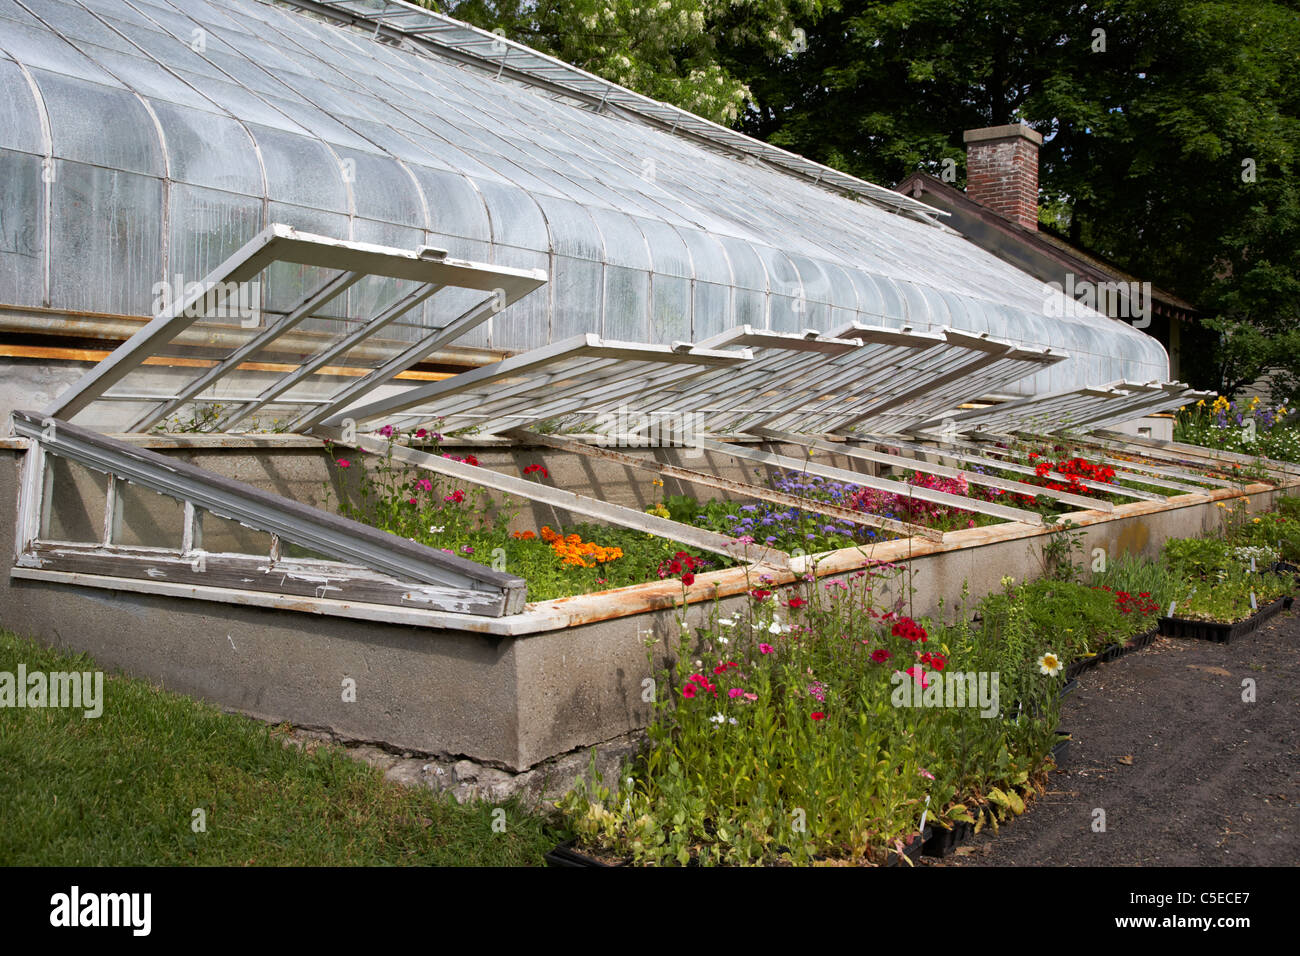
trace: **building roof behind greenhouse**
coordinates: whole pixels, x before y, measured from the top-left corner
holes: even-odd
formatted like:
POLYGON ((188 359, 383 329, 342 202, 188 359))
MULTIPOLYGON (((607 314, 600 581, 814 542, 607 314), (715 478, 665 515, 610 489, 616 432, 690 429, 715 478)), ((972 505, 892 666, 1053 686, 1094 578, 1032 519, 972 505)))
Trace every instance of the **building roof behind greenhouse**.
MULTIPOLYGON (((454 257, 515 270, 544 270, 550 281, 502 309, 455 344, 522 351, 588 334, 626 342, 704 341, 738 325, 777 331, 828 330, 852 323, 986 333, 1019 346, 1060 349, 1070 356, 1018 381, 1011 390, 1028 395, 1105 382, 1164 380, 1168 359, 1159 342, 1124 323, 1057 301, 1041 283, 943 227, 919 204, 631 93, 498 37, 402 3, 267 3, 260 0, 0 0, 0 306, 135 316, 154 316, 158 283, 200 280, 274 222, 318 236, 399 248, 439 247, 454 257)), ((392 292, 380 282, 358 282, 327 307, 335 323, 372 316, 392 292)), ((447 323, 434 296, 391 332, 411 343, 447 323)), ((329 319, 311 318, 302 329, 330 329, 329 319)), ((290 299, 262 303, 285 311, 290 299)))

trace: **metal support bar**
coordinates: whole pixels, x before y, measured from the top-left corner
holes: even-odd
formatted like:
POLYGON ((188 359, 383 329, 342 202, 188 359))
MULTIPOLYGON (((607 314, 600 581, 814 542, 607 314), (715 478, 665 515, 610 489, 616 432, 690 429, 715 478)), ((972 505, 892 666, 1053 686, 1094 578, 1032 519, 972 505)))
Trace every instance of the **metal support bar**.
POLYGON ((768 439, 807 447, 875 463, 911 468, 917 471, 950 478, 962 478, 969 484, 991 487, 1010 492, 1033 496, 1043 495, 1062 502, 1105 512, 1112 512, 1115 506, 1107 501, 1066 492, 1053 491, 1038 486, 929 462, 919 459, 866 450, 853 443, 856 437, 840 444, 809 436, 763 428, 758 428, 753 433, 768 439))
POLYGON ((883 517, 741 482, 669 464, 640 458, 613 450, 558 436, 547 435, 520 429, 512 434, 520 440, 543 445, 583 456, 611 461, 629 467, 668 477, 826 516, 907 536, 917 535, 935 541, 943 540, 942 532, 922 526, 883 517))
MULTIPOLYGON (((933 454, 970 464, 982 465, 1021 474, 1036 475, 1036 470, 1031 467, 989 458, 977 453, 980 446, 956 442, 941 442, 932 447, 888 436, 864 436, 862 440, 869 440, 879 444, 892 446, 927 454, 933 454)), ((1116 494, 1141 500, 1165 501, 1167 496, 1080 478, 1078 483, 1088 490, 1116 494)))
POLYGON ((443 288, 442 284, 426 283, 411 291, 387 308, 333 345, 304 362, 298 369, 282 378, 259 394, 255 400, 244 404, 218 419, 217 430, 225 431, 287 391, 304 379, 342 355, 361 342, 371 337, 443 288))
MULTIPOLYGON (((743 543, 734 538, 621 506, 524 479, 505 475, 480 466, 473 466, 393 442, 391 452, 393 459, 433 472, 571 512, 651 534, 753 564, 762 564, 788 571, 791 557, 780 550, 743 543)), ((389 454, 390 446, 388 440, 358 433, 354 442, 342 442, 341 430, 321 427, 342 445, 379 455, 389 454)))
POLYGON ((855 484, 898 495, 1038 526, 1044 523, 1040 514, 1022 509, 985 502, 924 488, 912 486, 900 481, 878 478, 858 472, 823 465, 807 460, 797 460, 789 457, 703 439, 696 443, 704 449, 797 472, 805 472, 836 480, 855 484))
POLYGON ((1135 436, 1106 429, 1096 429, 1093 433, 1099 436, 1123 442, 1195 457, 1200 457, 1212 462, 1235 462, 1239 464, 1263 465, 1268 468, 1292 476, 1300 476, 1300 464, 1273 459, 1263 456, 1251 456, 1245 454, 1145 436, 1135 436))
MULTIPOLYGON (((1115 477, 1160 488, 1165 488, 1182 493, 1202 494, 1206 492, 1205 488, 1138 473, 1122 467, 1115 469, 1115 477)), ((1020 433, 1010 434, 989 433, 986 438, 1009 441, 1021 441, 1020 433)), ((1010 457, 1013 453, 1009 449, 991 448, 990 454, 1010 457)), ((1049 472, 1049 477, 1067 479, 1069 477, 1054 469, 1049 472)), ((1062 436, 1061 438, 1048 438, 1044 440, 1055 442, 1068 440, 1062 436)))
MULTIPOLYGON (((1219 487, 1231 488, 1235 486, 1230 482, 1189 471, 1158 466, 1146 461, 1134 461, 1112 458, 1102 454, 1097 459, 1103 463, 1132 471, 1146 473, 1174 480, 1165 485, 1153 480, 1148 482, 1155 485, 1181 489, 1194 492, 1202 489, 1176 482, 1179 478, 1219 487)), ((1069 443, 1080 446, 1094 452, 1115 451, 1109 444, 1087 438, 1086 436, 1065 436, 1069 443)), ((1027 433, 1023 433, 1028 439, 1043 441, 1057 441, 1058 439, 1027 433)))
POLYGON ((362 275, 356 272, 345 272, 332 277, 307 296, 283 318, 263 330, 205 372, 185 385, 172 400, 138 418, 127 431, 146 431, 195 396, 234 370, 247 358, 261 351, 277 338, 293 329, 362 279, 362 275))

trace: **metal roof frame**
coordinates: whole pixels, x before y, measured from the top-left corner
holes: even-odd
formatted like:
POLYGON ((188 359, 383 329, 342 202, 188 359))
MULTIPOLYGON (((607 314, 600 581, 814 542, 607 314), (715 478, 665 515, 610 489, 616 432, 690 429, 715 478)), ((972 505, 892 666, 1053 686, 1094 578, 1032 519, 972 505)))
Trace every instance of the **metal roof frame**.
POLYGON ((1210 393, 1196 391, 1181 383, 1138 383, 1119 381, 1098 387, 1085 387, 1023 398, 984 408, 973 409, 944 416, 942 422, 933 418, 916 430, 952 429, 955 425, 960 433, 1027 431, 1041 431, 1051 434, 1067 431, 1102 427, 1138 418, 1194 401, 1210 393))
POLYGON ((762 162, 815 185, 870 202, 879 207, 938 227, 937 217, 950 215, 918 200, 823 165, 705 119, 683 109, 649 98, 498 34, 489 32, 439 13, 398 0, 286 0, 292 4, 336 22, 357 25, 417 53, 449 59, 494 75, 568 97, 598 112, 612 112, 747 160, 762 162))
POLYGON ((322 422, 327 427, 341 426, 347 418, 367 428, 381 421, 391 424, 426 422, 444 418, 446 430, 473 426, 477 434, 486 435, 577 413, 597 414, 644 390, 650 381, 669 382, 693 378, 717 367, 727 369, 752 361, 754 355, 747 349, 723 351, 680 342, 669 346, 606 340, 589 333, 517 355, 361 405, 344 408, 322 422))
POLYGON ((507 268, 451 258, 426 247, 408 250, 302 233, 284 224, 272 224, 238 250, 186 295, 173 302, 43 411, 44 416, 68 420, 98 400, 149 401, 156 406, 135 420, 129 430, 144 431, 239 368, 241 364, 310 317, 363 277, 374 276, 408 282, 416 286, 353 331, 322 347, 315 355, 256 395, 244 396, 239 407, 222 416, 217 428, 226 429, 272 401, 444 288, 458 288, 488 293, 484 301, 454 317, 363 376, 338 387, 323 401, 290 399, 283 403, 323 405, 298 417, 290 428, 325 417, 354 395, 377 388, 436 349, 459 338, 502 309, 547 282, 545 271, 507 268), (108 391, 204 316, 223 291, 252 280, 276 262, 315 267, 336 272, 279 319, 252 335, 222 359, 167 397, 112 393, 108 391))

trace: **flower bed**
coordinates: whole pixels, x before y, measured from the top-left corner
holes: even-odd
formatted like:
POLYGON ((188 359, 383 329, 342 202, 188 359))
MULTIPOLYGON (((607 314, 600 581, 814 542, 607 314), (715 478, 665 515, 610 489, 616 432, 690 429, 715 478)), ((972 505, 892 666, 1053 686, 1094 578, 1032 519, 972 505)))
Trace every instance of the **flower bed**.
MULTIPOLYGON (((677 576, 684 558, 691 562, 688 574, 736 565, 734 560, 639 531, 584 522, 511 531, 525 503, 438 475, 402 466, 390 454, 367 458, 334 456, 334 466, 355 493, 340 498, 337 509, 345 516, 445 552, 516 574, 528 580, 530 600, 544 600, 616 588, 677 576)), ((803 509, 764 502, 702 501, 687 495, 671 495, 646 508, 648 513, 791 554, 811 554, 860 547, 865 560, 871 545, 898 537, 891 533, 803 509)), ((951 506, 930 504, 903 493, 883 493, 805 473, 777 472, 768 479, 772 490, 947 531, 1001 520, 951 506)), ((390 442, 405 441, 434 454, 441 453, 442 435, 422 428, 406 436, 385 430, 390 442)), ((966 494, 967 484, 913 472, 902 477, 902 484, 966 494)), ((534 462, 523 469, 524 476, 539 483, 551 481, 546 466, 534 462)), ((976 489, 979 500, 997 500, 996 490, 976 489)), ((477 466, 474 456, 444 455, 477 466)))
POLYGON ((1179 410, 1174 431, 1175 440, 1205 447, 1293 462, 1300 462, 1300 428, 1284 420, 1291 410, 1284 406, 1272 408, 1264 404, 1256 397, 1239 403, 1219 395, 1213 402, 1208 404, 1203 400, 1179 410))
POLYGON ((950 852, 958 837, 1021 812, 1068 747, 1057 727, 1064 664, 1137 649, 1152 640, 1164 602, 1174 600, 1199 573, 1213 576, 1216 585, 1243 574, 1260 595, 1295 586, 1294 577, 1257 569, 1275 552, 1242 542, 1276 529, 1295 534, 1300 499, 1282 500, 1275 520, 1244 518, 1228 521, 1223 538, 1171 542, 1160 559, 1118 558, 1084 582, 1068 561, 1034 582, 1003 579, 1001 589, 978 602, 973 618, 964 602, 939 621, 912 619, 903 599, 882 605, 879 594, 899 594, 900 568, 870 565, 842 580, 820 582, 809 576, 783 598, 759 582, 744 613, 682 628, 667 669, 659 675, 648 748, 612 783, 581 783, 558 804, 580 844, 643 864, 761 864, 843 861, 878 865, 901 859, 927 821, 935 827, 929 842, 934 853, 950 852), (969 675, 997 676, 997 694, 982 697, 969 675), (953 690, 960 686, 974 689, 964 700, 953 690))
POLYGON ((920 831, 922 814, 942 830, 964 822, 978 828, 1024 810, 1024 794, 1041 780, 1055 736, 1061 661, 1034 639, 1019 599, 1006 623, 974 626, 964 606, 951 623, 913 620, 901 605, 880 605, 881 584, 897 585, 901 569, 879 564, 854 573, 849 583, 804 581, 803 589, 784 600, 757 581, 744 614, 722 619, 716 612, 704 627, 684 627, 668 670, 660 674, 649 749, 615 786, 579 786, 561 804, 582 843, 646 863, 754 864, 832 859, 877 864, 899 857, 920 831))

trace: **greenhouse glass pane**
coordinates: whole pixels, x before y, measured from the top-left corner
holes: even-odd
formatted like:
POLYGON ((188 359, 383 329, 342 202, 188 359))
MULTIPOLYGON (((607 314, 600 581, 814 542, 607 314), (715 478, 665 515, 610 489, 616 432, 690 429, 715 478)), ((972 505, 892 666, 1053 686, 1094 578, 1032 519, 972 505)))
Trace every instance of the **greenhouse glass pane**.
POLYGON ((261 201, 257 198, 173 182, 169 196, 169 254, 168 269, 172 276, 181 275, 184 282, 200 281, 220 265, 263 228, 261 201))
POLYGON ((54 308, 136 315, 152 315, 152 288, 162 277, 163 180, 59 160, 53 165, 55 181, 50 185, 52 197, 51 278, 51 304, 54 308))
MULTIPOLYGON (((354 151, 339 147, 336 151, 345 174, 352 187, 356 216, 409 226, 414 226, 422 230, 429 225, 421 195, 413 179, 398 162, 389 157, 354 151)), ((420 244, 417 239, 410 247, 420 244)))
POLYGON ((164 174, 161 145, 152 119, 138 99, 125 89, 108 87, 39 70, 31 70, 43 97, 52 130, 53 148, 56 157, 113 169, 159 176, 164 174), (115 117, 112 123, 104 123, 105 116, 115 117))
MULTIPOLYGON (((316 140, 264 127, 249 126, 260 148, 267 179, 269 196, 273 201, 312 207, 329 212, 348 213, 349 206, 343 168, 330 150, 316 140)), ((328 233, 341 237, 344 233, 328 233)))
POLYGON ((484 181, 476 183, 489 213, 494 243, 508 245, 545 253, 550 247, 550 238, 546 223, 536 201, 526 192, 511 185, 484 181))
POLYGON ((163 129, 169 160, 170 178, 177 181, 260 197, 264 191, 261 167, 248 132, 234 120, 210 111, 202 112, 164 102, 157 102, 152 105, 163 129))
POLYGON ((601 263, 557 254, 552 257, 554 272, 550 283, 555 304, 555 314, 552 332, 552 341, 561 341, 573 335, 584 333, 602 334, 602 313, 603 267, 601 263))
POLYGON ((0 303, 24 306, 37 306, 43 304, 45 261, 45 185, 42 175, 46 162, 40 156, 0 149, 0 209, 9 211, 0 217, 0 303))

